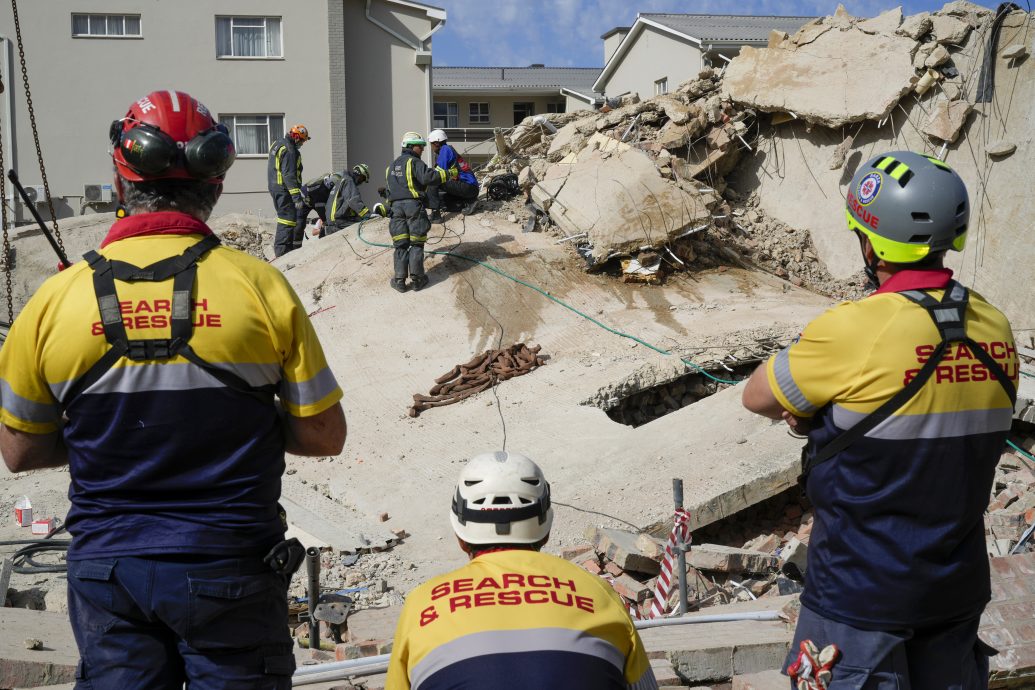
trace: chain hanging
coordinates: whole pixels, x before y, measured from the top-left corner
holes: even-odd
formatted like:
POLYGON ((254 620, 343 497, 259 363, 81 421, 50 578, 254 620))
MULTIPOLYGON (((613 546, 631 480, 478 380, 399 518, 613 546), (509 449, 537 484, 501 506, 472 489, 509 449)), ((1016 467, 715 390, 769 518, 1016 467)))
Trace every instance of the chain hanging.
POLYGON ((49 183, 45 169, 31 94, 18 11, 17 6, 17 0, 11 0, 17 42, 23 83, 32 132, 47 202, 50 213, 54 236, 62 254, 66 253, 59 230, 53 200, 50 193, 49 183))
MULTIPOLYGON (((4 271, 7 309, 7 325, 13 324, 13 297, 11 255, 8 221, 8 211, 6 191, 6 176, 2 173, 6 169, 4 163, 3 137, 0 135, 0 225, 2 225, 2 255, 0 259, 4 271)), ((4 94, 5 86, 0 77, 0 94, 4 94)), ((0 126, 0 132, 2 132, 2 126, 0 126)))

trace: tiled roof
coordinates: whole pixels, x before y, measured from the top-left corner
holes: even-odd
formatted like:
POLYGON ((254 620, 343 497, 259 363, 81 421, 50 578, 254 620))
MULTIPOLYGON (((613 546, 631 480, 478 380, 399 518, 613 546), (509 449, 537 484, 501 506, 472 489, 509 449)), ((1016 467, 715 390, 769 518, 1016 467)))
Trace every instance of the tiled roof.
POLYGON ((644 13, 638 17, 664 26, 674 31, 704 42, 729 42, 766 43, 771 30, 776 29, 792 34, 815 17, 805 16, 768 16, 692 14, 644 13))
POLYGON ((555 89, 566 88, 583 93, 592 94, 592 86, 600 72, 601 68, 535 67, 434 67, 432 71, 432 88, 442 90, 486 90, 555 89))

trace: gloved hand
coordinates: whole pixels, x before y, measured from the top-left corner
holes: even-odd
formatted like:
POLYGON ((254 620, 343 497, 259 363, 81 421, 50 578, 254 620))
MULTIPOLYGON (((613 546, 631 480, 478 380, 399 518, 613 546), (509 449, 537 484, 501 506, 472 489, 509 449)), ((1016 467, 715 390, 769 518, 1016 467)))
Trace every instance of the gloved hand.
POLYGON ((385 205, 379 202, 373 206, 373 213, 378 215, 382 217, 388 217, 388 211, 385 205))
POLYGON ((379 187, 377 191, 378 194, 380 198, 385 199, 389 198, 388 197, 388 193, 386 188, 384 187, 379 187))
POLYGON ((300 197, 296 197, 294 200, 294 206, 296 211, 300 211, 304 210, 307 206, 304 199, 300 197))
POLYGON ((448 175, 449 179, 456 180, 459 176, 459 168, 452 168, 448 170, 448 175))

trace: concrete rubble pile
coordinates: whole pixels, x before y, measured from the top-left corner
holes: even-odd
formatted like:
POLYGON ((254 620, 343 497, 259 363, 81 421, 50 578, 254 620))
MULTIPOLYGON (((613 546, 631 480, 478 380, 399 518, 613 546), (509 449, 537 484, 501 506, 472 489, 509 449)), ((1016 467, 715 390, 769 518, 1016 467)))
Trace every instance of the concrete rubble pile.
MULTIPOLYGON (((863 160, 879 149, 907 148, 943 157, 963 175, 974 197, 970 254, 994 253, 1021 275, 1032 277, 1035 261, 1029 242, 1017 253, 1016 227, 1035 210, 1033 201, 1010 184, 1035 163, 1026 128, 1035 76, 1024 37, 1031 26, 1027 12, 1009 12, 993 37, 993 10, 958 0, 935 12, 906 16, 897 8, 872 19, 851 17, 841 6, 833 16, 817 18, 791 36, 774 31, 767 49, 746 48, 721 73, 709 67, 671 93, 644 100, 634 95, 622 96, 617 108, 530 117, 506 136, 498 136, 498 153, 484 173, 516 172, 530 202, 582 256, 590 270, 605 269, 631 282, 658 283, 668 272, 749 265, 834 298, 854 298, 861 294, 856 242, 842 222, 844 187, 863 160)), ((1005 277, 975 270, 962 278, 982 283, 983 293, 1017 317, 1023 307, 1005 277)), ((966 254, 949 258, 968 267, 983 260, 966 254)))

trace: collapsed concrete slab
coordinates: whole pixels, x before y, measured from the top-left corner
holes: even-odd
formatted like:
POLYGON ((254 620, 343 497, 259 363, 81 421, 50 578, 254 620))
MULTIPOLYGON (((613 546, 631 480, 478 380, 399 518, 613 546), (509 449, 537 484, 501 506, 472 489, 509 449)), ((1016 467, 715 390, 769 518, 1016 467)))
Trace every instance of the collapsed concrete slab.
POLYGON ((0 629, 3 633, 0 637, 0 688, 33 687, 74 681, 76 676, 76 668, 79 657, 68 617, 63 614, 17 608, 0 608, 0 629), (30 636, 42 641, 42 649, 28 649, 25 641, 30 636))
POLYGON ((887 116, 912 85, 915 75, 912 60, 914 43, 911 39, 885 33, 869 33, 856 27, 826 30, 822 24, 813 23, 803 28, 800 33, 810 38, 804 50, 794 37, 773 47, 762 49, 745 47, 728 67, 722 87, 722 94, 736 103, 768 112, 791 111, 806 121, 834 128, 865 120, 880 120, 887 116))
POLYGON ((645 153, 608 137, 598 134, 592 137, 588 146, 571 160, 553 165, 542 180, 532 188, 532 200, 547 212, 552 220, 567 235, 586 233, 590 245, 589 260, 594 264, 605 261, 608 257, 637 251, 646 246, 659 247, 700 225, 710 223, 713 208, 721 202, 715 191, 693 192, 682 189, 660 176, 654 162, 645 153))

